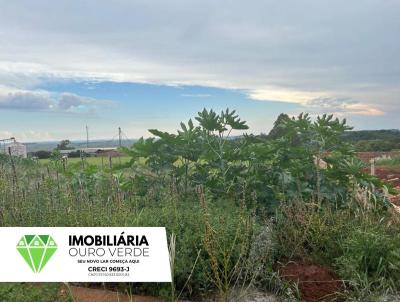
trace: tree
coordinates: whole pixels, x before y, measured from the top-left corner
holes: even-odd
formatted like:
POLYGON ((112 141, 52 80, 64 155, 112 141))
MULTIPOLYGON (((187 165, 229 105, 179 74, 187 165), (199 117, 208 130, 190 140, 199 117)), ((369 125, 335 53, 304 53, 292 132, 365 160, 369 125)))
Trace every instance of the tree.
POLYGON ((37 157, 39 159, 46 159, 50 158, 50 157, 52 153, 51 151, 41 150, 38 151, 34 152, 33 151, 32 155, 37 157))
POLYGON ((285 133, 285 128, 284 126, 289 120, 290 122, 290 118, 287 114, 281 113, 278 117, 276 121, 275 120, 274 125, 270 132, 269 131, 268 137, 272 139, 276 139, 282 137, 285 133))
POLYGON ((63 140, 58 144, 57 145, 56 150, 70 150, 74 148, 70 146, 69 146, 71 142, 69 141, 71 140, 65 139, 67 140, 63 140))

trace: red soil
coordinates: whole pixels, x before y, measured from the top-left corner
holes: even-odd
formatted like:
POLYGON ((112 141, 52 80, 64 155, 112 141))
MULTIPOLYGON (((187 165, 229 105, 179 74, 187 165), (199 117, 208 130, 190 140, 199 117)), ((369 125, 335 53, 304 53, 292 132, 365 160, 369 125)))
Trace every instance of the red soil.
POLYGON ((397 196, 393 197, 392 196, 391 201, 392 203, 397 206, 400 206, 400 195, 397 196))
MULTIPOLYGON (((386 181, 391 184, 392 184, 394 188, 396 188, 399 193, 400 191, 400 167, 376 167, 375 171, 375 175, 379 178, 386 181)), ((398 206, 400 206, 400 194, 396 196, 392 196, 390 199, 392 203, 398 206)))
MULTIPOLYGON (((163 302, 164 300, 157 298, 146 296, 137 296, 139 295, 130 296, 112 291, 111 290, 90 288, 83 287, 71 286, 70 290, 74 300, 74 302, 133 302, 131 301, 140 302, 163 302)), ((62 297, 66 297, 68 292, 68 288, 62 288, 60 294, 62 297)), ((177 302, 190 302, 186 301, 180 300, 177 302)))
MULTIPOLYGON (((379 178, 389 183, 399 192, 400 192, 400 167, 398 166, 390 167, 392 166, 379 166, 375 168, 375 175, 379 178)), ((390 197, 391 202, 396 205, 400 207, 400 193, 399 195, 390 197)), ((367 173, 370 173, 370 168, 365 168, 363 171, 367 173)))
POLYGON ((290 262, 285 265, 282 265, 277 269, 281 277, 288 281, 297 283, 303 301, 309 302, 324 301, 341 301, 335 295, 335 293, 339 292, 343 289, 342 282, 336 274, 330 270, 321 266, 315 264, 311 264, 299 261, 300 262, 290 262))
POLYGON ((381 179, 382 179, 389 182, 390 183, 395 187, 400 187, 400 167, 377 167, 375 170, 375 175, 381 179))

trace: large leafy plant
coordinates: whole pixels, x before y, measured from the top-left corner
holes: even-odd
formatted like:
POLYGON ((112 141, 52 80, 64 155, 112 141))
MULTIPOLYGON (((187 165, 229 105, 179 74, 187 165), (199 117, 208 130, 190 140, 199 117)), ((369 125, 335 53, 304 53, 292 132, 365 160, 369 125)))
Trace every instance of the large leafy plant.
POLYGON ((175 134, 155 129, 148 130, 155 138, 141 139, 128 151, 132 158, 132 163, 139 164, 150 172, 146 174, 141 170, 141 174, 149 175, 163 184, 172 184, 186 195, 194 192, 193 188, 200 184, 217 197, 240 194, 248 200, 255 200, 269 207, 283 201, 298 200, 345 204, 351 199, 358 188, 365 188, 375 193, 377 187, 382 187, 383 183, 363 172, 363 166, 356 156, 353 147, 342 139, 345 132, 351 129, 346 122, 330 115, 322 115, 313 120, 307 113, 291 118, 283 114, 278 119, 270 136, 247 135, 239 132, 248 129, 246 121, 241 120, 236 111, 227 109, 218 113, 212 110, 203 109, 194 119, 182 124, 175 134))

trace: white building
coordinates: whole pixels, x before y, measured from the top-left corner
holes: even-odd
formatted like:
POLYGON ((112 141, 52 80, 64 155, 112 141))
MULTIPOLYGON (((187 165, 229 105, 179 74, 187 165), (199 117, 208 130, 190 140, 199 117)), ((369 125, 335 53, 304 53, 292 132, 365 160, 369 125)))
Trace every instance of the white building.
POLYGON ((6 153, 11 155, 12 156, 19 156, 25 158, 27 157, 27 149, 25 145, 21 143, 15 141, 11 143, 6 145, 6 153))

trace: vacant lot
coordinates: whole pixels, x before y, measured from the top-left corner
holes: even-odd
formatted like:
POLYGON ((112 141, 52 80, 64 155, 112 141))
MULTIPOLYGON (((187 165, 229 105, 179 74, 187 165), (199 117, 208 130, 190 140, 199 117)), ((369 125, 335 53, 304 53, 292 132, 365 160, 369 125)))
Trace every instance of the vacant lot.
MULTIPOLYGON (((191 120, 181 124, 177 132, 170 133, 152 129, 151 134, 158 138, 141 139, 130 148, 125 158, 113 158, 111 169, 106 158, 69 159, 67 164, 60 159, 41 162, 5 156, 0 156, 0 226, 165 226, 168 234, 174 283, 170 284, 139 283, 129 284, 77 284, 82 287, 103 288, 127 294, 142 294, 170 301, 189 300, 241 301, 255 292, 272 292, 284 301, 298 301, 302 298, 306 301, 396 301, 400 288, 400 217, 392 208, 384 192, 387 182, 363 172, 366 163, 354 155, 352 146, 342 140, 340 135, 349 128, 346 123, 330 116, 323 116, 314 121, 307 115, 303 114, 293 119, 284 117, 275 127, 274 137, 252 136, 231 137, 231 131, 247 130, 248 126, 234 112, 227 110, 220 113, 204 110, 195 117, 196 124, 191 120), (320 167, 321 159, 329 165, 320 167)), ((26 301, 26 293, 31 292, 36 301, 65 301, 66 297, 59 297, 59 284, 38 288, 26 284, 0 285, 0 301, 26 301)))

